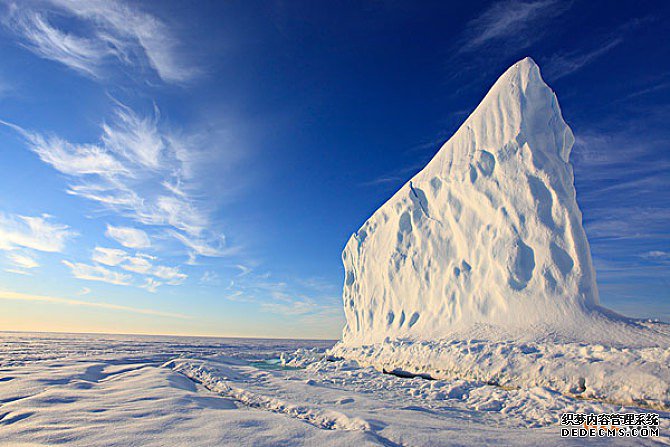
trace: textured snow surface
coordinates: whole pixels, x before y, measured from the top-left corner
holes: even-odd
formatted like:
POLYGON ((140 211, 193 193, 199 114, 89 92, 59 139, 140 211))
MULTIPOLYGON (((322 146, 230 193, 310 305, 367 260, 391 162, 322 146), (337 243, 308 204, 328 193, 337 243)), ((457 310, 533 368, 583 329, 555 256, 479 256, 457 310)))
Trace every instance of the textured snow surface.
POLYGON ((486 445, 669 445, 670 414, 661 411, 661 437, 646 439, 562 439, 558 423, 561 412, 605 413, 642 411, 637 409, 567 397, 543 387, 508 389, 476 380, 430 380, 398 378, 351 361, 327 361, 325 351, 334 342, 90 335, 24 334, 0 333, 0 446, 221 446, 421 446, 486 445))
POLYGON ((550 386, 559 391, 629 403, 639 401, 663 407, 669 404, 670 372, 668 365, 670 338, 662 324, 651 328, 626 319, 600 307, 590 251, 577 202, 569 156, 575 138, 562 117, 555 93, 543 82, 538 66, 528 57, 512 66, 499 78, 478 107, 421 172, 415 175, 350 238, 342 255, 345 271, 343 298, 346 321, 342 341, 332 353, 383 369, 406 369, 442 377, 464 377, 500 381, 512 386, 550 386), (516 343, 528 341, 527 350, 516 343), (592 357, 592 349, 602 350, 592 357))

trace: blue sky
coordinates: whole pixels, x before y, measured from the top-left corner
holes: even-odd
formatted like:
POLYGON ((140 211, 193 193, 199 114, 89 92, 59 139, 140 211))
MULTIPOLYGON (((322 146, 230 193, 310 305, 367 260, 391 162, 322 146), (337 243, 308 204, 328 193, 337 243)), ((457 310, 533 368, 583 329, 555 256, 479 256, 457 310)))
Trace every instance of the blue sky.
POLYGON ((573 154, 578 196, 597 271, 602 303, 632 316, 670 320, 670 128, 666 123, 670 112, 670 4, 663 1, 613 2, 608 1, 388 2, 126 2, 70 0, 2 1, 0 52, 0 325, 1 329, 212 335, 338 338, 343 322, 340 293, 343 274, 339 255, 350 234, 434 155, 508 66, 527 55, 534 58, 556 94, 577 139, 573 154))

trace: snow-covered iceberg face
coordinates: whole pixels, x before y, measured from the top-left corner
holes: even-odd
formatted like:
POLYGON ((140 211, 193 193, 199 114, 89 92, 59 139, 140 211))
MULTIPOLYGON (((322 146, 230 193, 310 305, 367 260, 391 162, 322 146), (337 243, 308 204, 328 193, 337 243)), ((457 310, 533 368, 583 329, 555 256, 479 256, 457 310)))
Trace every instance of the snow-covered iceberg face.
POLYGON ((574 140, 571 130, 563 120, 555 94, 542 80, 538 67, 529 57, 510 67, 494 85, 479 106, 423 170, 408 182, 350 238, 342 255, 345 269, 344 304, 347 323, 343 338, 345 343, 371 343, 390 338, 440 339, 456 331, 480 324, 520 329, 541 326, 559 327, 582 321, 588 309, 598 305, 598 296, 588 242, 582 226, 582 217, 576 201, 572 169, 568 159, 574 140))

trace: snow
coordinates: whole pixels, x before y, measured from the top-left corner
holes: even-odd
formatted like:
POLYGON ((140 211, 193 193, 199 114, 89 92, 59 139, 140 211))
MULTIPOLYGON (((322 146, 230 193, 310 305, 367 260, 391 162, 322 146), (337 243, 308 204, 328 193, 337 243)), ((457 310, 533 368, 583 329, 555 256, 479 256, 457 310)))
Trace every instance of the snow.
MULTIPOLYGON (((57 334, 0 333, 0 446, 36 446, 57 445, 80 446, 315 446, 404 446, 408 447, 462 445, 631 445, 631 439, 561 439, 558 423, 561 412, 607 413, 616 412, 640 412, 644 410, 570 398, 543 387, 511 389, 465 379, 431 381, 418 378, 406 379, 383 373, 350 360, 329 361, 325 351, 335 342, 57 334)), ((660 445, 670 443, 670 413, 661 412, 661 438, 634 439, 636 445, 660 445)))
POLYGON ((563 119, 555 93, 546 85, 535 62, 528 57, 514 64, 499 78, 477 108, 421 172, 417 174, 367 220, 349 240, 342 255, 345 271, 343 298, 346 321, 342 340, 331 353, 382 370, 399 370, 445 378, 461 377, 526 388, 542 386, 570 395, 666 408, 670 405, 670 332, 666 324, 642 324, 618 315, 600 306, 589 246, 583 227, 569 157, 575 137, 563 119))

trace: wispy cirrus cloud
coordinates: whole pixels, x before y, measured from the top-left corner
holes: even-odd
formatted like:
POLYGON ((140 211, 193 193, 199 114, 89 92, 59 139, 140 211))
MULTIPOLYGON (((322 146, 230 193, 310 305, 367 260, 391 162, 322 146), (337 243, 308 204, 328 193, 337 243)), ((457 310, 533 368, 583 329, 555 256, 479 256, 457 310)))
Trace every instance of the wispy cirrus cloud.
POLYGON ((641 88, 631 93, 621 100, 628 100, 632 98, 636 98, 658 92, 663 90, 670 89, 670 82, 667 81, 663 82, 659 82, 660 79, 667 79, 668 76, 670 76, 670 73, 658 77, 652 81, 652 84, 646 87, 641 88))
POLYGON ((220 281, 220 277, 216 272, 208 270, 204 272, 200 278, 199 283, 203 285, 220 285, 221 279, 220 281))
POLYGON ((35 257, 29 254, 25 253, 19 253, 12 251, 6 254, 6 258, 10 266, 4 270, 11 273, 25 275, 31 275, 30 270, 34 269, 40 266, 35 257))
POLYGON ((100 77, 102 64, 106 58, 113 55, 113 49, 98 41, 81 37, 65 32, 53 27, 44 15, 34 11, 19 12, 19 6, 13 3, 8 16, 12 19, 8 22, 12 30, 22 37, 22 45, 41 57, 59 62, 81 73, 94 77, 100 77))
POLYGON ((5 271, 9 273, 19 274, 20 275, 31 276, 32 274, 31 272, 18 268, 6 268, 5 271))
POLYGON ((150 247, 151 243, 148 234, 140 229, 128 227, 116 227, 108 224, 105 234, 108 237, 116 241, 124 247, 139 249, 150 247))
POLYGON ((63 264, 70 268, 72 274, 75 278, 92 281, 98 281, 118 285, 130 285, 131 277, 130 275, 113 271, 99 265, 92 265, 64 260, 63 264))
POLYGON ((187 277, 187 275, 179 271, 178 267, 160 266, 154 266, 150 271, 151 274, 166 281, 167 284, 173 285, 177 285, 182 283, 187 277))
MULTIPOLYGON (((666 131, 656 127, 645 109, 642 122, 628 110, 620 118, 611 120, 596 129, 584 129, 576 133, 577 138, 571 157, 574 166, 577 198, 583 211, 585 229, 589 240, 603 303, 621 311, 627 310, 626 303, 648 300, 652 304, 667 287, 667 279, 670 273, 669 266, 662 254, 670 250, 670 227, 666 224, 670 219, 670 203, 667 192, 670 187, 670 160, 667 148, 670 142, 666 131)), ((654 315, 654 310, 639 308, 633 315, 654 315)))
POLYGON ((336 312, 341 310, 341 304, 339 298, 332 296, 316 296, 309 294, 291 291, 285 287, 281 290, 270 290, 271 299, 262 301, 259 303, 262 311, 278 315, 294 317, 302 317, 310 315, 320 315, 326 313, 336 312))
POLYGON ((135 273, 144 275, 150 273, 152 270, 152 265, 151 258, 140 254, 135 256, 129 257, 127 258, 125 263, 121 265, 121 268, 127 271, 135 273))
POLYGON ((50 215, 34 216, 26 216, 8 215, 0 213, 0 250, 13 250, 19 248, 26 248, 46 252, 61 252, 64 248, 66 241, 77 234, 66 225, 53 223, 50 215))
POLYGON ((226 247, 226 243, 225 236, 221 233, 217 238, 206 240, 190 237, 189 235, 181 233, 177 231, 170 231, 167 233, 179 241, 190 250, 192 255, 190 260, 191 264, 195 262, 195 255, 212 257, 227 256, 232 255, 239 252, 242 248, 238 247, 226 247))
POLYGON ((7 257, 15 266, 24 269, 31 269, 39 267, 39 263, 35 259, 34 257, 25 254, 13 253, 8 253, 7 257))
POLYGON ((128 255, 126 251, 119 249, 108 248, 100 247, 95 247, 94 252, 93 250, 92 260, 97 263, 113 267, 118 265, 125 261, 128 255))
POLYGON ((605 54, 623 42, 623 38, 615 38, 603 45, 599 45, 587 51, 578 51, 556 54, 550 57, 544 65, 543 73, 549 79, 556 80, 571 74, 598 58, 605 54))
POLYGON ((670 178, 667 173, 670 168, 670 161, 665 150, 670 141, 662 135, 647 134, 642 138, 633 125, 634 132, 624 131, 605 132, 584 130, 578 135, 571 157, 574 166, 580 204, 585 208, 585 225, 587 233, 596 250, 601 250, 601 244, 610 245, 598 240, 638 240, 638 245, 648 240, 670 238, 667 222, 670 217, 670 206, 666 192, 670 186, 670 178), (616 197, 616 206, 612 205, 612 197, 616 197))
POLYGON ((162 285, 163 284, 159 281, 155 280, 154 278, 150 277, 146 278, 144 283, 140 287, 152 293, 155 293, 160 285, 162 285))
MULTIPOLYGON (((254 303, 261 312, 283 317, 294 317, 299 319, 324 315, 341 314, 341 299, 338 295, 338 287, 322 278, 313 277, 309 278, 301 278, 291 281, 284 281, 273 279, 271 272, 258 273, 248 268, 241 269, 242 273, 238 275, 225 287, 223 298, 235 302, 254 303)), ((239 264, 234 268, 241 268, 239 264)))
POLYGON ((310 314, 318 310, 319 308, 313 300, 306 298, 286 298, 284 299, 278 300, 271 302, 265 302, 261 303, 261 308, 263 311, 286 316, 294 316, 310 314))
POLYGON ((138 115, 131 109, 116 101, 117 107, 113 112, 114 122, 102 124, 103 133, 101 137, 104 147, 128 160, 133 160, 136 164, 146 168, 155 170, 159 169, 166 149, 166 143, 158 128, 159 109, 154 106, 154 115, 150 117, 138 115))
POLYGON ((338 333, 344 325, 344 317, 340 299, 336 297, 324 298, 326 297, 314 298, 308 295, 289 293, 281 291, 275 291, 271 301, 265 301, 260 303, 260 311, 276 315, 283 319, 289 318, 294 324, 298 324, 302 327, 308 327, 313 330, 331 334, 338 333))
POLYGON ((571 7, 572 1, 550 0, 523 1, 519 0, 506 0, 495 2, 478 16, 466 24, 460 52, 471 52, 492 44, 503 42, 508 46, 512 43, 516 49, 528 47, 542 35, 542 23, 563 13, 571 7))
POLYGON ((147 288, 147 284, 151 284, 151 291, 155 291, 157 287, 164 284, 174 286, 182 284, 189 276, 176 267, 155 264, 156 257, 142 253, 137 253, 133 255, 123 250, 103 247, 95 247, 91 259, 98 266, 103 265, 107 267, 116 267, 128 272, 142 276, 144 280, 144 284, 141 287, 147 288))
POLYGON ((26 130, 12 123, 0 120, 0 123, 18 132, 29 142, 31 150, 43 161, 62 173, 74 176, 95 175, 111 178, 123 175, 130 175, 130 171, 125 167, 123 163, 104 147, 93 144, 74 144, 52 135, 44 135, 26 130))
POLYGON ((147 276, 144 278, 145 282, 140 287, 145 289, 152 293, 157 291, 158 287, 164 285, 164 284, 173 286, 182 284, 186 280, 188 276, 180 271, 178 267, 158 266, 150 266, 144 273, 152 276, 147 276))
MULTIPOLYGON (((154 109, 153 116, 142 116, 123 104, 118 103, 111 120, 102 124, 102 132, 98 141, 90 143, 73 143, 56 136, 30 131, 11 123, 1 122, 22 134, 30 149, 43 161, 71 179, 67 193, 96 202, 105 209, 155 229, 163 228, 163 234, 181 242, 190 254, 192 260, 197 256, 221 256, 232 253, 230 247, 226 247, 223 235, 213 229, 208 207, 194 196, 200 186, 196 166, 203 163, 205 152, 209 150, 199 136, 181 134, 161 125, 158 110, 154 109)), ((108 227, 107 235, 129 248, 147 248, 150 243, 148 235, 140 229, 108 227)))
POLYGON ((40 57, 58 62, 85 75, 95 78, 102 78, 112 64, 117 64, 134 67, 140 71, 145 67, 151 67, 164 82, 185 83, 197 76, 200 72, 187 57, 178 40, 166 24, 154 16, 136 7, 121 1, 83 0, 30 0, 19 2, 5 0, 6 12, 4 22, 5 27, 14 33, 19 43, 40 57), (69 21, 78 22, 79 35, 71 32, 62 23, 69 21))
POLYGON ((670 239, 670 231, 667 224, 670 219, 670 208, 664 207, 625 205, 619 208, 603 209, 597 209, 591 212, 592 216, 585 223, 586 231, 593 244, 599 239, 607 239, 616 241, 629 240, 637 240, 642 241, 652 239, 670 239))
POLYGON ((599 41, 584 49, 578 49, 573 51, 557 53, 551 56, 543 65, 543 73, 549 80, 556 80, 569 75, 579 70, 623 43, 629 33, 643 25, 654 20, 649 17, 632 19, 621 25, 614 31, 605 36, 601 37, 599 41))
POLYGON ((641 257, 658 261, 665 261, 670 259, 670 252, 659 250, 652 250, 642 254, 641 253, 641 257))
POLYGON ((670 186, 670 179, 666 173, 670 168, 670 158, 665 150, 670 143, 668 136, 650 131, 640 135, 632 117, 627 119, 626 126, 620 126, 618 130, 608 131, 583 129, 577 136, 571 157, 576 173, 576 180, 580 190, 579 200, 597 209, 597 205, 608 204, 612 194, 617 194, 618 200, 616 209, 620 210, 627 207, 640 207, 641 203, 655 203, 657 208, 667 202, 664 193, 670 186), (655 196, 660 200, 649 202, 640 199, 655 196))

